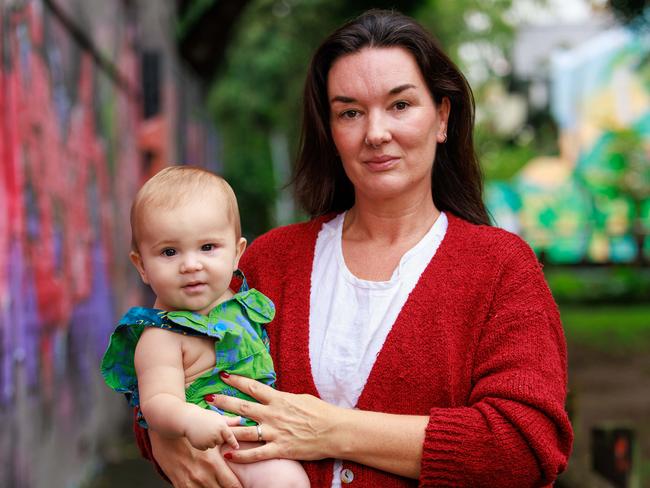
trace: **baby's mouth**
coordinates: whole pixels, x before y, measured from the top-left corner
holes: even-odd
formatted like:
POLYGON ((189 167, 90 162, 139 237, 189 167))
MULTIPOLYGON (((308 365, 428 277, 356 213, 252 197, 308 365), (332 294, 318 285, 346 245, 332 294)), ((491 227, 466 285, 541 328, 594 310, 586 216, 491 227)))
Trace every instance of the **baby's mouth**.
POLYGON ((191 282, 184 285, 182 287, 184 290, 192 292, 193 291, 198 291, 202 289, 207 285, 203 282, 197 281, 193 282, 191 282))

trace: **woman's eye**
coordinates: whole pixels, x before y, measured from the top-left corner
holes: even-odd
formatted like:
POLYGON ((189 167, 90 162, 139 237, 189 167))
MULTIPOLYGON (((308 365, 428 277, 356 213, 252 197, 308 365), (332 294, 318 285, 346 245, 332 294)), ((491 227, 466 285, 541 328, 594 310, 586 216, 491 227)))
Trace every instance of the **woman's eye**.
POLYGON ((406 109, 409 105, 408 103, 403 101, 399 101, 394 104, 395 109, 399 111, 402 111, 406 109))
POLYGON ((171 257, 175 255, 176 255, 176 250, 172 248, 166 248, 160 253, 163 255, 167 257, 171 257))
POLYGON ((213 244, 205 244, 201 246, 201 250, 206 252, 214 250, 217 247, 213 244))
POLYGON ((343 112, 340 115, 341 118, 353 119, 359 116, 359 111, 355 110, 347 110, 343 112))

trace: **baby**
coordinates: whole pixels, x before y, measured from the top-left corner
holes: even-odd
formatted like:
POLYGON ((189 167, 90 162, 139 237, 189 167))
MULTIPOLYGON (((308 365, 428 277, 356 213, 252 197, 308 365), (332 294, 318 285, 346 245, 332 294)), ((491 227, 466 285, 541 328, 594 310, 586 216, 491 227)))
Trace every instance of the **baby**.
MULTIPOLYGON (((246 281, 237 269, 239 260, 246 246, 246 240, 242 237, 237 202, 231 187, 219 176, 200 168, 174 165, 161 171, 144 184, 136 196, 131 209, 132 249, 130 256, 144 283, 150 286, 156 297, 154 308, 133 307, 121 320, 112 336, 102 363, 102 373, 110 387, 127 395, 132 405, 140 408, 141 424, 167 437, 186 437, 195 448, 203 450, 217 446, 223 450, 255 447, 256 443, 238 443, 230 427, 241 424, 256 425, 253 421, 218 411, 204 401, 204 395, 219 393, 253 400, 220 380, 219 371, 244 375, 273 386, 275 376, 264 325, 273 319, 276 311, 271 300, 256 290, 248 288, 246 281), (236 294, 228 288, 234 273, 239 274, 244 281, 236 294)), ((277 459, 248 464, 228 463, 245 488, 280 486, 309 486, 308 478, 298 462, 284 459, 277 459)))

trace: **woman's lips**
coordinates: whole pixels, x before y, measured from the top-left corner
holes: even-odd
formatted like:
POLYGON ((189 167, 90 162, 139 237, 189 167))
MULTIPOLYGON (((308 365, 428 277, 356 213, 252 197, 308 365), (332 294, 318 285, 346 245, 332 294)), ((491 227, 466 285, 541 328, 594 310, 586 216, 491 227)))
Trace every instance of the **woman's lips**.
POLYGON ((398 157, 386 155, 384 156, 380 156, 374 157, 370 159, 365 160, 364 162, 371 170, 376 171, 384 171, 389 169, 396 165, 399 159, 398 157))

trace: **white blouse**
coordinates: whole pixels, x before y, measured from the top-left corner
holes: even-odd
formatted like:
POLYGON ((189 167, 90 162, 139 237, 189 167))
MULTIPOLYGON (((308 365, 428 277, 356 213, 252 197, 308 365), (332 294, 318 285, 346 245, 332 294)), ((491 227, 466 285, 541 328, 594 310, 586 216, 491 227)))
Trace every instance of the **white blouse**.
MULTIPOLYGON (((344 261, 341 241, 345 212, 324 224, 317 238, 311 278, 309 351, 313 378, 321 398, 330 403, 343 407, 351 408, 355 407, 378 355, 399 313, 422 273, 436 252, 446 232, 448 223, 443 211, 431 228, 418 243, 404 254, 389 281, 370 281, 359 279, 350 272, 344 261)), ((333 488, 341 487, 341 462, 336 460, 334 468, 333 488)))

